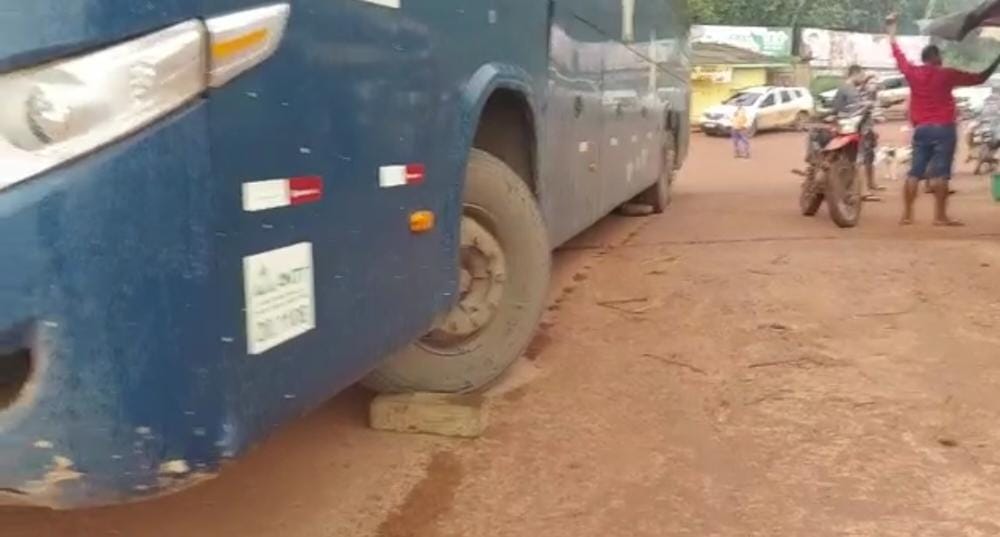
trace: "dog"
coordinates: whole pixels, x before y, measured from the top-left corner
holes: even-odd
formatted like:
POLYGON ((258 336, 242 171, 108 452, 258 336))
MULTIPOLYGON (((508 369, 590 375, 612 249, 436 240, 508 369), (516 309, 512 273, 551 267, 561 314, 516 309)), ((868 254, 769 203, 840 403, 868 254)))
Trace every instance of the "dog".
POLYGON ((896 147, 886 146, 884 147, 879 147, 876 151, 875 163, 876 167, 880 166, 884 167, 886 180, 894 181, 899 180, 899 170, 901 165, 911 164, 912 158, 912 147, 908 146, 896 147))

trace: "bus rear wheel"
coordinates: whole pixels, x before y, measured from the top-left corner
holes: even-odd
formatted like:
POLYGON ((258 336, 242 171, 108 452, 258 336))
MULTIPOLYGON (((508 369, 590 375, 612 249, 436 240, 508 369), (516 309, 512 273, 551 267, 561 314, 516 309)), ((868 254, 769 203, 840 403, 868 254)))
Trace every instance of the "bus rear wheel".
POLYGON ((473 149, 468 163, 463 201, 459 263, 458 297, 452 308, 439 316, 431 330, 423 337, 398 353, 366 378, 364 384, 378 391, 393 393, 420 391, 426 392, 459 393, 474 391, 491 383, 516 361, 530 342, 544 308, 550 275, 551 257, 546 230, 535 199, 525 182, 501 160, 484 151, 473 149))
POLYGON ((650 205, 656 214, 660 214, 666 211, 671 201, 671 190, 676 170, 676 160, 675 143, 673 134, 668 132, 665 136, 661 153, 660 172, 656 183, 641 193, 636 197, 635 202, 650 205))

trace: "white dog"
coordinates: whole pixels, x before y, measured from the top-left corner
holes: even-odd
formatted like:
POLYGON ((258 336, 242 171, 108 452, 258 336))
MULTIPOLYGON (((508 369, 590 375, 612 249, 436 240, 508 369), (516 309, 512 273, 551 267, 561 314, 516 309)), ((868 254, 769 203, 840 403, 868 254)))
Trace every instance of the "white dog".
POLYGON ((900 165, 910 164, 912 160, 912 147, 908 146, 898 147, 883 146, 878 148, 876 152, 875 163, 876 167, 883 165, 886 172, 884 176, 887 180, 894 181, 899 180, 899 171, 900 165))

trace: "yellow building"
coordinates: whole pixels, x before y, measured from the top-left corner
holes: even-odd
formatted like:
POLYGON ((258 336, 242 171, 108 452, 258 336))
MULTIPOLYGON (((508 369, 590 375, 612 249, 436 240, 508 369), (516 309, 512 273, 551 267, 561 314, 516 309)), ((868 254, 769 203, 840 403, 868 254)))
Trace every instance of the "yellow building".
POLYGON ((790 64, 746 49, 722 44, 706 43, 695 43, 693 47, 693 64, 691 86, 692 94, 691 119, 696 124, 704 110, 723 101, 740 89, 763 85, 788 83, 792 69, 790 64))

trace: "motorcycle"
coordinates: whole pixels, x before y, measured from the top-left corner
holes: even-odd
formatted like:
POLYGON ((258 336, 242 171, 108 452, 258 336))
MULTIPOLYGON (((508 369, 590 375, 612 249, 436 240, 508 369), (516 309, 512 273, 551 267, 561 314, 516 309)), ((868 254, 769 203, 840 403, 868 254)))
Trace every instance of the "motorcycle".
POLYGON ((977 176, 984 173, 992 173, 996 171, 1000 162, 995 155, 1000 148, 1000 139, 996 132, 996 121, 981 120, 973 124, 970 130, 968 143, 970 159, 976 162, 974 172, 977 176))
POLYGON ((861 104, 851 111, 835 118, 832 125, 814 126, 809 132, 805 172, 796 169, 795 173, 804 177, 799 200, 801 213, 806 216, 814 216, 825 201, 831 218, 838 227, 845 228, 855 227, 859 222, 863 203, 862 180, 858 171, 858 158, 864 148, 863 144, 872 137, 873 107, 870 102, 861 104))

